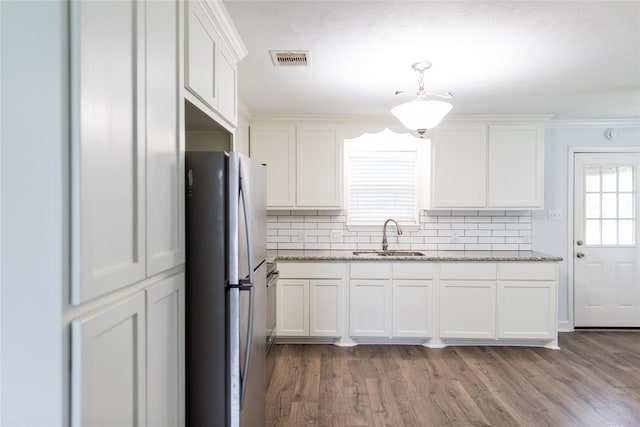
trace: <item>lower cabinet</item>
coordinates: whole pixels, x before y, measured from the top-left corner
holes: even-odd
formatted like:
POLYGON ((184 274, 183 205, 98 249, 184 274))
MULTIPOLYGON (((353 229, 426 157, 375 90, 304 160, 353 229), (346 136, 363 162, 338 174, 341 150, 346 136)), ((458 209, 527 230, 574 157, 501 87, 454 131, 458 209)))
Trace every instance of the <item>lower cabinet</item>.
POLYGON ((276 329, 278 337, 341 337, 344 333, 343 321, 344 317, 344 304, 346 264, 325 264, 325 268, 316 268, 324 264, 312 263, 289 263, 279 262, 280 278, 277 285, 277 312, 276 329))
POLYGON ((377 262, 363 262, 361 263, 352 263, 350 269, 350 335, 356 337, 377 337, 428 338, 432 336, 433 313, 434 263, 406 262, 387 263, 377 262))
POLYGON ((319 262, 290 262, 279 264, 282 278, 278 284, 278 335, 293 337, 333 337, 370 339, 391 338, 413 339, 426 345, 440 346, 455 343, 459 340, 477 344, 540 345, 557 348, 557 262, 479 262, 355 261, 341 264, 339 271, 333 271, 335 264, 319 262), (326 278, 343 274, 341 278, 326 278))
POLYGON ((184 346, 184 275, 180 274, 161 282, 147 290, 146 308, 147 328, 147 425, 155 427, 172 427, 181 426, 184 412, 184 372, 183 368, 184 354, 183 350, 184 346))
POLYGON ((349 298, 350 303, 349 312, 349 331, 351 336, 358 337, 389 337, 391 333, 392 321, 391 317, 392 303, 391 264, 378 262, 356 262, 350 264, 349 298))
POLYGON ((498 338, 505 339, 554 339, 557 334, 557 320, 556 287, 557 265, 548 263, 527 264, 521 263, 511 263, 500 266, 498 274, 497 314, 498 318, 498 338))
POLYGON ((496 335, 495 327, 496 287, 495 281, 443 281, 440 284, 440 336, 444 338, 464 338, 493 339, 496 335))
POLYGON ((146 377, 145 360, 146 350, 145 327, 145 292, 140 292, 129 298, 111 305, 103 310, 72 322, 72 340, 71 355, 72 359, 71 390, 71 425, 75 427, 102 425, 124 426, 146 426, 146 377))
POLYGON ((130 296, 71 322, 71 426, 111 425, 116 426, 183 426, 184 366, 183 362, 184 274, 177 274, 130 296))
POLYGON ((392 263, 392 337, 419 338, 428 338, 433 336, 434 309, 435 305, 434 296, 434 263, 427 263, 405 262, 405 263, 392 263))

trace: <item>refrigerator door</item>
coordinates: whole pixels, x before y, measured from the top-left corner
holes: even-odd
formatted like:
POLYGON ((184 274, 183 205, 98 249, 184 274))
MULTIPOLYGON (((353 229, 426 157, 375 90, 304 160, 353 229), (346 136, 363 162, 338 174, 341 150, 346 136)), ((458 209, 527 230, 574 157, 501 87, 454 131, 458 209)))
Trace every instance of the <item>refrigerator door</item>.
MULTIPOLYGON (((266 167, 263 165, 239 153, 230 153, 231 157, 237 156, 242 177, 242 189, 246 198, 249 212, 249 216, 252 246, 251 251, 254 270, 265 260, 266 256, 266 167)), ((239 259, 246 259, 249 254, 249 249, 246 244, 246 238, 247 230, 244 225, 244 221, 240 221, 239 228, 239 259)), ((240 263, 239 278, 246 278, 249 273, 247 263, 240 263)), ((240 210, 244 209, 242 199, 240 210)))
POLYGON ((265 186, 264 175, 264 167, 237 153, 229 153, 228 195, 229 217, 229 339, 229 374, 230 426, 251 426, 264 424, 264 402, 266 390, 265 378, 266 284, 265 242, 266 238, 266 203, 262 195, 267 191, 258 189, 265 186))

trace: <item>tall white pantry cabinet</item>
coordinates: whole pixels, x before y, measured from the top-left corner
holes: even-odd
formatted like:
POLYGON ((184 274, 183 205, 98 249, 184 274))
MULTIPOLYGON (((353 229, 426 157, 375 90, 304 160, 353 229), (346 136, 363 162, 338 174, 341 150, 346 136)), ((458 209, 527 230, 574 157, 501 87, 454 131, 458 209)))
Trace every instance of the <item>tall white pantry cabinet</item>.
POLYGON ((159 2, 130 0, 114 2, 70 2, 71 142, 71 305, 68 310, 71 329, 70 346, 70 425, 75 426, 106 424, 122 426, 178 426, 183 424, 184 263, 185 259, 183 198, 184 164, 182 77, 182 53, 183 3, 176 0, 159 2))

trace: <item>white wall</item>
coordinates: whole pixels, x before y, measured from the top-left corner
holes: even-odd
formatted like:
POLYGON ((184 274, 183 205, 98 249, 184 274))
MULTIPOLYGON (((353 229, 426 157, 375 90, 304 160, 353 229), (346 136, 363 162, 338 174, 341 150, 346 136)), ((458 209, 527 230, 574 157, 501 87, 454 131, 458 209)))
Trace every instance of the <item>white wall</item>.
POLYGON ((558 318, 562 328, 573 328, 572 319, 569 319, 569 303, 568 269, 572 268, 571 255, 568 246, 568 232, 571 219, 567 217, 569 204, 568 197, 568 187, 571 181, 568 175, 569 147, 603 147, 640 146, 640 121, 613 121, 609 123, 592 124, 578 123, 552 123, 545 132, 545 211, 533 211, 532 220, 532 246, 533 250, 560 256, 564 258, 559 267, 559 309, 558 318), (618 137, 613 141, 609 141, 604 137, 606 128, 614 128, 618 130, 618 137), (548 220, 548 210, 560 210, 561 220, 548 220))
POLYGON ((0 424, 4 426, 63 426, 65 357, 64 340, 65 333, 62 322, 63 290, 68 284, 68 177, 68 136, 67 3, 60 1, 2 1, 1 6, 1 85, 2 89, 1 110, 1 229, 1 361, 0 369, 1 413, 0 424))

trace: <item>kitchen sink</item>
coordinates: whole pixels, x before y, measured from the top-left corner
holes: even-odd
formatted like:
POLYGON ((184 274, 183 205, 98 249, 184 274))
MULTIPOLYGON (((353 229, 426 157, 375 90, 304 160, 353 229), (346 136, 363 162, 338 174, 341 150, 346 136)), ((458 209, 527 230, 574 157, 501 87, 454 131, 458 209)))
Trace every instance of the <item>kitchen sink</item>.
POLYGON ((357 256, 360 255, 375 255, 385 257, 394 257, 392 256, 403 257, 424 256, 424 253, 416 251, 392 250, 383 251, 373 250, 368 251, 354 251, 353 254, 357 256))

